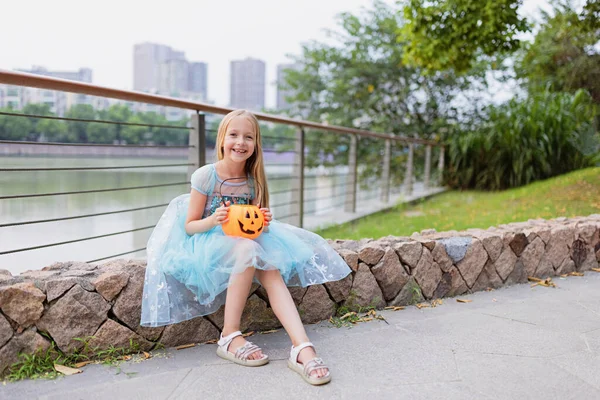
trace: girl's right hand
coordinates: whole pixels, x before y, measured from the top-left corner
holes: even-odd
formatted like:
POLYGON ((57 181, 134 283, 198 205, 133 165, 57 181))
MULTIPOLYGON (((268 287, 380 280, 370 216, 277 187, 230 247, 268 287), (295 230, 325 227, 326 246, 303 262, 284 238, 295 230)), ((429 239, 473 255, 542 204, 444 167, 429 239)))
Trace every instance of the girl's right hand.
POLYGON ((215 226, 225 224, 228 220, 228 213, 230 202, 225 202, 227 203, 223 206, 217 208, 213 215, 215 226))

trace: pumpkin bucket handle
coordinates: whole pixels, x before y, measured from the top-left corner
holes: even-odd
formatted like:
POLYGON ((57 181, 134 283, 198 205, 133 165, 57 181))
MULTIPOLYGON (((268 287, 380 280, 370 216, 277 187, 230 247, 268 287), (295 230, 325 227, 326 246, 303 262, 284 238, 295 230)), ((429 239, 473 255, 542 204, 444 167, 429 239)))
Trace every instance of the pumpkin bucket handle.
MULTIPOLYGON (((232 180, 249 179, 246 177, 232 177, 234 178, 229 178, 222 181, 219 187, 219 194, 221 198, 221 201, 224 207, 226 205, 222 194, 222 188, 223 184, 227 181, 232 180)), ((261 188, 259 183, 254 180, 253 179, 253 183, 258 185, 259 187, 260 190, 261 188)))

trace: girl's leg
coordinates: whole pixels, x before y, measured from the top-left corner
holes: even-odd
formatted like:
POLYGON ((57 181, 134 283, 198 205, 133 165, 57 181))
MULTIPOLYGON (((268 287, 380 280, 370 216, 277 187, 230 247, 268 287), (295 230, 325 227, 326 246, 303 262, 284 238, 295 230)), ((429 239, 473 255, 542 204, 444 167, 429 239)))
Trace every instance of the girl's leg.
MULTIPOLYGON (((293 346, 309 341, 305 330, 294 302, 289 291, 278 270, 271 270, 267 271, 261 270, 257 270, 255 274, 267 292, 272 309, 291 339, 293 346)), ((301 350, 298 357, 298 361, 303 364, 317 356, 312 347, 308 347, 301 350)), ((327 368, 321 368, 313 371, 312 375, 316 377, 323 377, 327 372, 327 368)))
MULTIPOLYGON (((224 336, 228 335, 240 329, 240 322, 242 313, 248 296, 255 272, 255 268, 249 266, 243 273, 237 274, 233 274, 230 279, 227 291, 224 316, 224 324, 222 334, 224 336)), ((239 336, 232 340, 227 351, 233 352, 244 344, 246 341, 243 337, 239 336)), ((262 358, 262 351, 258 351, 249 355, 247 358, 252 360, 262 358)))

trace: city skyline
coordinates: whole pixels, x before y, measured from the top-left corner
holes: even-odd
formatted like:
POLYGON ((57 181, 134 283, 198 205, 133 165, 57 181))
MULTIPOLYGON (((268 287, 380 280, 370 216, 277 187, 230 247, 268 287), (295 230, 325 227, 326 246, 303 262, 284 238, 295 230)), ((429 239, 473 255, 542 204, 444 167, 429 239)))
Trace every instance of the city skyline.
POLYGON ((148 1, 142 7, 140 3, 109 0, 91 10, 82 10, 74 0, 57 0, 51 3, 36 2, 36 13, 30 13, 30 6, 22 2, 10 2, 2 8, 9 15, 27 15, 27 29, 23 29, 23 19, 9 18, 0 25, 0 35, 6 38, 13 37, 19 32, 18 39, 0 41, 1 69, 30 69, 35 65, 42 65, 51 70, 76 70, 84 66, 94 70, 94 84, 133 91, 133 60, 132 51, 134 44, 143 42, 162 43, 184 52, 189 60, 208 63, 208 100, 219 106, 227 106, 230 101, 230 62, 250 57, 263 60, 266 65, 265 107, 274 109, 276 102, 276 65, 293 62, 287 54, 301 55, 301 43, 328 40, 324 30, 337 28, 335 16, 342 12, 359 13, 361 7, 371 7, 371 0, 332 0, 328 2, 307 0, 300 5, 290 0, 263 0, 254 3, 238 0, 223 2, 172 0, 166 8, 162 2, 148 1), (70 10, 66 14, 57 10, 70 10))
MULTIPOLYGON (((133 62, 132 51, 134 44, 146 42, 163 43, 185 52, 189 60, 198 60, 208 64, 208 100, 225 107, 230 103, 230 61, 251 57, 263 60, 266 65, 266 83, 265 104, 267 108, 276 108, 276 93, 277 65, 293 62, 287 55, 301 55, 301 44, 314 41, 327 42, 326 29, 339 30, 335 16, 344 11, 358 16, 362 8, 371 9, 372 0, 331 0, 327 2, 307 0, 301 6, 290 0, 263 0, 254 3, 237 0, 226 2, 215 2, 183 0, 172 0, 166 8, 162 2, 148 0, 142 8, 139 3, 108 0, 91 10, 82 10, 74 0, 57 0, 53 2, 36 2, 34 14, 30 12, 31 3, 25 2, 8 2, 2 9, 9 15, 27 15, 27 29, 23 29, 24 20, 20 18, 7 18, 0 25, 0 36, 13 39, 0 40, 1 68, 16 70, 41 65, 52 71, 73 71, 85 67, 94 70, 94 84, 120 89, 133 90, 133 62), (70 10, 66 14, 57 10, 70 10)), ((524 0, 521 12, 531 17, 537 14, 538 1, 524 0)), ((548 6, 545 0, 540 5, 547 10, 548 6)), ((383 0, 389 4, 394 4, 394 0, 383 0)))

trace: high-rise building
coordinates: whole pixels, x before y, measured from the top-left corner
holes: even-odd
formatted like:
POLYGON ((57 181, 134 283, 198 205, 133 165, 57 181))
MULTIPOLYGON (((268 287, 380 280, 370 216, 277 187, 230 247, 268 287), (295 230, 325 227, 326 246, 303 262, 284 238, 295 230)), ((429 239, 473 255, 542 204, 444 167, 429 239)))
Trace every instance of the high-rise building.
POLYGON ((285 76, 285 70, 292 69, 296 69, 299 67, 298 64, 279 64, 277 67, 277 95, 276 108, 279 110, 286 110, 290 109, 290 105, 285 98, 292 95, 293 91, 284 88, 285 82, 284 78, 285 76))
POLYGON ((23 69, 19 69, 18 71, 34 74, 69 80, 91 83, 93 74, 91 69, 87 68, 81 68, 76 71, 50 71, 44 67, 40 66, 33 66, 31 70, 23 69))
POLYGON ((248 109, 250 110, 259 111, 265 107, 265 64, 262 60, 247 58, 244 60, 231 61, 230 103, 231 107, 248 109))
POLYGON ((159 65, 159 74, 158 89, 159 93, 170 96, 182 97, 184 93, 188 91, 189 73, 189 63, 184 59, 171 59, 159 65))
POLYGON ((175 50, 168 46, 164 45, 146 42, 134 45, 134 90, 150 92, 159 91, 161 83, 163 64, 172 60, 181 60, 185 61, 185 56, 184 52, 175 50))
POLYGON ((203 95, 204 101, 208 98, 207 83, 208 71, 207 64, 202 62, 190 62, 189 65, 188 91, 194 93, 203 95))
MULTIPOLYGON (((108 103, 106 99, 93 96, 84 95, 31 87, 21 87, 5 85, 0 85, 0 107, 10 107, 18 110, 23 108, 26 104, 44 104, 48 106, 51 112, 59 116, 64 116, 67 109, 76 104, 90 104, 99 109, 107 107, 108 103)), ((30 69, 19 69, 19 71, 34 74, 57 78, 77 81, 82 82, 91 83, 93 74, 91 69, 87 68, 81 68, 76 71, 52 71, 40 66, 34 66, 30 69)))

